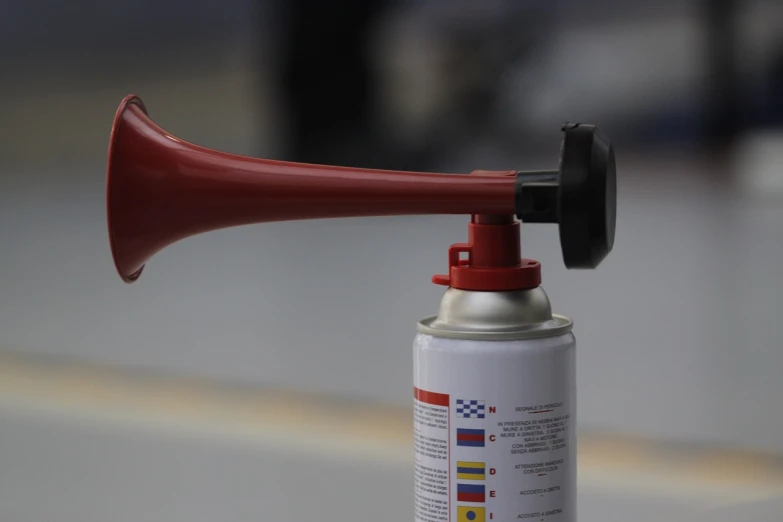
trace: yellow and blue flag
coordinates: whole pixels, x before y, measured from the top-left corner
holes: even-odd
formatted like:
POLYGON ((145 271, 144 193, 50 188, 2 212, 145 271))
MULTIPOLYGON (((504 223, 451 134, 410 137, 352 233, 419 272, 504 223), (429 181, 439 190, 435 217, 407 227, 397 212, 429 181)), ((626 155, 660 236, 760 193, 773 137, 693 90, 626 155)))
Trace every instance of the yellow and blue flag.
POLYGON ((458 522, 485 522, 485 507, 478 507, 458 506, 458 522))
POLYGON ((475 480, 485 480, 485 462, 479 462, 457 461, 457 475, 458 479, 475 480))

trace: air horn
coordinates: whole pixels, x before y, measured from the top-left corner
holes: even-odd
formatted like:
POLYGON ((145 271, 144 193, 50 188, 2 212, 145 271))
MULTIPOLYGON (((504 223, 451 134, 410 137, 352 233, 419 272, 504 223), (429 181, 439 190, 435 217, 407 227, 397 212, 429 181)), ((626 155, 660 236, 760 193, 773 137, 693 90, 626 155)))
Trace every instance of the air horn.
POLYGON ((138 96, 124 98, 116 113, 110 139, 107 175, 107 208, 110 245, 117 271, 125 282, 137 281, 147 260, 173 242, 208 231, 235 226, 286 220, 422 214, 469 214, 468 241, 450 246, 448 274, 433 276, 433 282, 448 286, 437 314, 420 320, 414 344, 414 406, 416 521, 445 520, 452 522, 546 518, 550 522, 572 522, 576 519, 575 346, 571 319, 553 313, 541 285, 540 263, 520 257, 519 223, 558 223, 563 258, 567 268, 596 268, 614 244, 616 196, 615 161, 612 145, 595 125, 564 124, 559 168, 551 171, 473 171, 470 175, 391 171, 306 164, 233 155, 185 142, 155 125, 138 96))

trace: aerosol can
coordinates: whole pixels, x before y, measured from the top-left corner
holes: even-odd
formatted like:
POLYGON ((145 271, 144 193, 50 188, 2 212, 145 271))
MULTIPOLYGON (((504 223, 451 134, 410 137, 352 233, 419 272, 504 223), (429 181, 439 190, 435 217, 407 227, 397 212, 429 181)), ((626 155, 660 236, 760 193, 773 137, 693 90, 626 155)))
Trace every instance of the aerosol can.
POLYGON ((125 282, 137 281, 147 260, 169 244, 196 234, 226 227, 283 220, 416 214, 469 214, 468 241, 450 246, 448 274, 433 276, 433 282, 447 287, 437 314, 420 320, 413 345, 414 381, 415 522, 473 522, 522 520, 552 522, 576 521, 576 384, 575 341, 570 318, 554 313, 541 284, 541 265, 520 254, 520 223, 558 223, 564 260, 567 268, 595 268, 614 246, 616 195, 615 162, 611 144, 594 125, 566 124, 557 171, 475 171, 468 175, 401 172, 291 163, 228 154, 185 142, 162 129, 151 120, 142 101, 131 95, 124 99, 116 114, 110 140, 107 176, 107 210, 109 237, 116 268, 125 282))
MULTIPOLYGON (((576 396, 575 343, 570 319, 552 313, 548 297, 540 284, 540 264, 528 260, 523 266, 529 277, 509 281, 508 285, 486 285, 481 277, 465 283, 456 278, 436 278, 437 282, 449 283, 437 315, 421 319, 414 342, 415 513, 417 522, 508 520, 538 520, 571 521, 576 520, 576 396)), ((474 239, 486 226, 475 217, 470 227, 474 239)))

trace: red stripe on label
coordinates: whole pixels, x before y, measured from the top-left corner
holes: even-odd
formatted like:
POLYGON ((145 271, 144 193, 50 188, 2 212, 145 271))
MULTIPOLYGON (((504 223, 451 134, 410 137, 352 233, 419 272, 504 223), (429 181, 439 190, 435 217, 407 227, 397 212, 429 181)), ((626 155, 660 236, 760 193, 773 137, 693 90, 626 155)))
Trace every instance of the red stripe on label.
POLYGON ((458 492, 458 501, 473 502, 481 503, 485 502, 485 494, 479 493, 472 493, 458 492))
POLYGON ((457 438, 458 441, 484 441, 484 436, 482 435, 478 435, 466 434, 458 433, 457 438))
POLYGON ((426 403, 440 406, 449 407, 449 395, 425 391, 414 387, 414 398, 419 401, 426 403))

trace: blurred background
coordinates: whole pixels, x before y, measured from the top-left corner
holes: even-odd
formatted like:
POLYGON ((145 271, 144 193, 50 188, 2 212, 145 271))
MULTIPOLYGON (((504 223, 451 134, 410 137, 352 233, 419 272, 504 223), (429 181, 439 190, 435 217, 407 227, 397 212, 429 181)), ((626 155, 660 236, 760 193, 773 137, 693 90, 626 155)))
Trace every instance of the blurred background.
POLYGON ((581 521, 779 521, 783 516, 783 295, 783 3, 773 0, 633 0, 335 1, 165 0, 126 2, 3 0, 0 6, 0 520, 7 521, 399 521, 412 519, 411 344, 417 319, 434 312, 444 289, 428 282, 447 267, 447 246, 465 240, 467 216, 405 217, 278 223, 213 232, 175 244, 150 261, 140 282, 128 287, 115 274, 106 234, 104 180, 108 135, 116 106, 128 92, 141 95, 154 121, 185 140, 232 152, 281 159, 371 167, 443 171, 556 168, 563 121, 597 123, 616 145, 619 178, 618 227, 614 251, 595 272, 564 270, 556 225, 523 226, 523 255, 542 261, 545 287, 557 312, 574 317, 578 342, 581 521))

